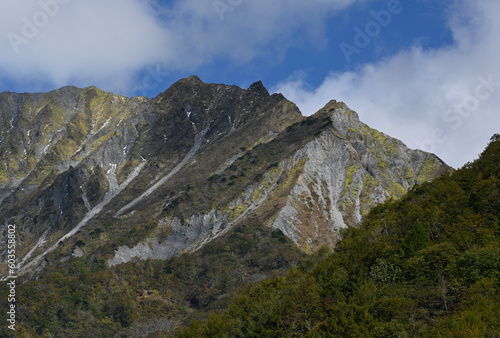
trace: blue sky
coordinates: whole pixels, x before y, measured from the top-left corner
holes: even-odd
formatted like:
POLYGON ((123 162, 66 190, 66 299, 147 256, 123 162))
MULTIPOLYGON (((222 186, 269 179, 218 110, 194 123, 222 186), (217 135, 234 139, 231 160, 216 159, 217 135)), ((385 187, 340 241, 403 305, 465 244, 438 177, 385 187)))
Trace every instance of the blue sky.
POLYGON ((144 95, 154 97, 180 78, 195 74, 206 82, 234 84, 245 88, 260 79, 271 92, 280 92, 296 103, 305 115, 313 114, 331 99, 342 101, 357 112, 365 123, 405 142, 408 146, 433 152, 456 168, 477 157, 493 134, 500 131, 500 66, 499 25, 500 5, 499 0, 308 0, 68 0, 27 0, 20 2, 0 0, 0 91, 27 92, 46 91, 68 85, 83 87, 92 85, 126 96, 144 95))

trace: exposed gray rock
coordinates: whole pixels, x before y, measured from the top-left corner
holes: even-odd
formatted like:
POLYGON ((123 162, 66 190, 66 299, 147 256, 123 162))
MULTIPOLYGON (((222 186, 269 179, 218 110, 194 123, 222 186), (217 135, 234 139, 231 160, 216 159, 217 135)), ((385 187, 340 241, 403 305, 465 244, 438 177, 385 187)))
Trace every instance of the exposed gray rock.
MULTIPOLYGON (((435 155, 409 149, 401 142, 370 128, 359 121, 359 116, 342 103, 330 102, 319 114, 316 120, 303 118, 295 105, 279 94, 270 95, 260 81, 246 90, 233 86, 205 84, 195 76, 179 81, 155 98, 126 98, 91 87, 83 89, 66 87, 48 93, 30 94, 0 93, 0 214, 3 220, 18 225, 20 267, 22 274, 47 263, 46 254, 56 255, 60 247, 67 251, 88 227, 111 228, 114 223, 124 228, 122 232, 112 228, 111 233, 126 236, 129 230, 144 224, 158 224, 160 228, 152 229, 130 246, 119 246, 108 264, 112 266, 135 259, 164 259, 182 252, 192 252, 265 210, 265 224, 281 230, 305 251, 310 252, 325 244, 333 247, 338 239, 340 229, 357 224, 374 205, 392 197, 399 197, 416 184, 432 179, 448 169, 435 155), (195 190, 201 196, 211 196, 214 200, 199 207, 183 204, 182 212, 166 211, 174 199, 187 196, 192 180, 202 186, 195 190), (274 145, 283 153, 266 163, 267 153, 253 159, 250 151, 264 145, 274 145), (237 190, 217 183, 213 187, 207 178, 221 175, 230 183, 241 182, 237 190), (255 161, 247 172, 228 173, 247 154, 246 160, 255 161), (157 229, 170 229, 159 237, 157 229), (216 189, 232 190, 229 195, 216 189)), ((5 230, 0 236, 0 250, 5 256, 5 243, 5 230)), ((79 257, 94 254, 86 251, 76 248, 73 254, 79 257)))

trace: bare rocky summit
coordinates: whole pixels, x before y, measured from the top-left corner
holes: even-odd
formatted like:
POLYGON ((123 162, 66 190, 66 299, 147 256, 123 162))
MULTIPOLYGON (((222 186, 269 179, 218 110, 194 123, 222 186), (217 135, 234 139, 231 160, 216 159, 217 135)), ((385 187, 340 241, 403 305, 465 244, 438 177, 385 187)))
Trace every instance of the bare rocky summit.
MULTIPOLYGON (((261 82, 256 82, 246 90, 233 86, 203 83, 198 77, 193 76, 179 81, 153 99, 141 97, 129 98, 105 92, 94 87, 84 88, 66 87, 46 93, 28 94, 0 93, 0 213, 3 223, 2 237, 6 238, 8 224, 16 224, 19 238, 19 268, 23 274, 75 255, 83 258, 102 257, 111 266, 137 259, 165 259, 182 252, 193 252, 241 224, 252 224, 279 229, 308 254, 325 245, 334 247, 342 228, 356 225, 373 206, 390 198, 399 198, 417 184, 431 180, 452 170, 435 155, 407 148, 403 143, 363 124, 356 113, 343 103, 332 101, 313 116, 303 117, 295 105, 280 94, 270 95, 261 82)), ((6 245, 0 243, 0 254, 5 255, 6 245)))

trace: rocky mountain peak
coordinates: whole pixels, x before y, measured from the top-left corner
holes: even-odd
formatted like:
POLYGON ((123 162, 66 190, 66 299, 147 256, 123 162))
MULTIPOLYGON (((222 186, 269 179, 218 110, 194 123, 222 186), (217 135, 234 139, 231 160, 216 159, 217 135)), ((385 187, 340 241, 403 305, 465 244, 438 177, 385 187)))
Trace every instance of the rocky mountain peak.
MULTIPOLYGON (((192 76, 178 81, 152 101, 156 111, 162 116, 177 116, 181 119, 188 118, 198 130, 209 128, 206 135, 208 139, 213 140, 219 136, 222 137, 237 130, 245 125, 249 128, 260 128, 265 124, 272 130, 282 130, 302 117, 296 106, 281 95, 270 95, 260 80, 253 84, 246 90, 236 86, 210 83, 205 83, 196 76, 192 76)), ((261 130, 255 134, 261 134, 261 130)))
POLYGON ((332 100, 326 104, 324 108, 319 111, 323 112, 329 115, 333 121, 332 125, 340 132, 345 135, 349 128, 358 126, 361 122, 357 113, 349 108, 344 102, 339 102, 335 100, 332 100))
POLYGON ((0 153, 5 154, 0 163, 0 216, 5 222, 17 224, 23 245, 19 250, 21 270, 31 272, 50 254, 61 260, 82 241, 87 244, 83 252, 105 258, 110 265, 127 262, 134 258, 167 258, 184 251, 194 251, 243 223, 279 229, 304 251, 311 252, 323 245, 335 246, 339 228, 355 224, 375 205, 391 197, 400 197, 415 184, 427 181, 445 172, 448 168, 433 155, 408 149, 400 142, 363 124, 356 113, 341 102, 331 101, 314 116, 303 117, 295 104, 279 94, 270 95, 260 80, 245 90, 236 86, 203 83, 196 75, 178 81, 154 99, 126 98, 91 87, 83 89, 67 87, 47 93, 17 95, 4 93, 0 97, 0 153))
POLYGON ((248 91, 250 91, 257 94, 265 96, 269 96, 269 92, 267 90, 264 86, 262 82, 263 81, 258 81, 254 83, 248 88, 248 91))
POLYGON ((186 80, 186 81, 194 83, 201 83, 203 82, 199 77, 195 75, 192 75, 184 79, 186 80))

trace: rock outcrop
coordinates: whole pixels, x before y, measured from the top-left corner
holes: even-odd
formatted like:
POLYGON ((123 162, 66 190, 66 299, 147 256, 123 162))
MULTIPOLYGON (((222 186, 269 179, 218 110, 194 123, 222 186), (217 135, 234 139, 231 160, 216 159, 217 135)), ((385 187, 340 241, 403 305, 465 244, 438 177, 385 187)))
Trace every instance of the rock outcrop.
MULTIPOLYGON (((0 215, 4 221, 4 237, 6 224, 17 224, 19 240, 19 268, 25 273, 72 255, 80 257, 105 257, 109 266, 137 259, 164 259, 181 252, 193 251, 242 223, 270 226, 280 230, 306 252, 311 252, 324 245, 334 246, 339 236, 339 229, 357 224, 373 206, 390 198, 398 198, 414 185, 433 179, 451 169, 433 154, 407 148, 403 143, 365 125, 345 104, 332 101, 312 117, 303 117, 295 105, 280 94, 270 95, 261 82, 256 82, 246 90, 233 86, 203 83, 198 77, 193 76, 179 81, 155 98, 128 98, 104 92, 94 87, 86 88, 65 87, 48 93, 29 94, 1 93, 0 101, 0 215)), ((5 245, 0 245, 0 254, 5 255, 5 245)))

